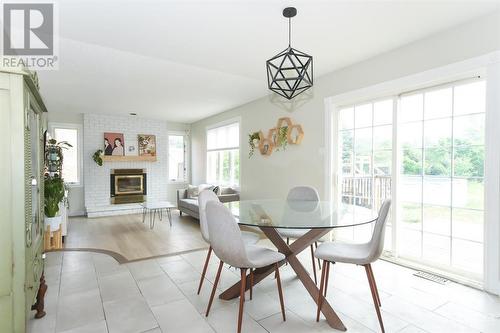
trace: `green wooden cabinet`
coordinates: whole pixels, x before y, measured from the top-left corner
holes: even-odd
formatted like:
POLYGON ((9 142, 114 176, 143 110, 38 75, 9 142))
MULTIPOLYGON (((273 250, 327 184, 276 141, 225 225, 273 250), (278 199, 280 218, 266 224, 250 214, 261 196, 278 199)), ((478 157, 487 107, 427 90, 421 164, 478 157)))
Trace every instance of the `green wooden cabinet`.
POLYGON ((38 90, 36 77, 27 71, 0 69, 0 229, 0 332, 25 332, 26 321, 31 312, 31 307, 35 303, 43 270, 43 261, 42 257, 43 245, 43 160, 44 136, 47 126, 46 110, 38 90))

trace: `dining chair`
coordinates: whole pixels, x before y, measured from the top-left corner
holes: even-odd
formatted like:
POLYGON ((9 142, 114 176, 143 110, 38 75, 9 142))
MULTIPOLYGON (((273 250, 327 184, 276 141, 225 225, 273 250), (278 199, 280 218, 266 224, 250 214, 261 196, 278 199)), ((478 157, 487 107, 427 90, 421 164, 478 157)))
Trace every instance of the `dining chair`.
MULTIPOLYGON (((210 244, 210 240, 206 216, 206 204, 211 201, 220 202, 216 194, 211 190, 207 189, 200 192, 198 198, 199 211, 200 223, 200 227, 202 238, 209 244, 210 244)), ((197 294, 200 294, 201 290, 208 266, 210 259, 212 251, 212 247, 210 246, 209 247, 202 273, 197 292, 197 294)), ((254 244, 258 242, 260 238, 258 234, 251 232, 242 232, 242 236, 246 244, 254 244)))
POLYGON ((320 288, 317 305, 318 304, 316 321, 319 321, 320 315, 320 311, 324 297, 326 297, 327 292, 330 263, 334 263, 339 262, 360 265, 364 266, 367 276, 376 312, 382 332, 385 332, 380 310, 381 304, 380 299, 371 264, 379 258, 383 251, 385 230, 386 223, 391 203, 391 199, 386 199, 381 206, 370 241, 366 243, 355 244, 338 242, 332 242, 321 244, 317 249, 315 253, 316 258, 323 260, 324 264, 320 284, 320 288))
MULTIPOLYGON (((291 189, 288 194, 287 199, 288 203, 293 203, 293 201, 315 201, 319 202, 319 195, 316 189, 312 187, 308 186, 298 186, 291 189)), ((311 229, 279 229, 279 232, 282 237, 286 238, 287 244, 288 246, 291 239, 297 239, 305 235, 311 229)), ((317 285, 316 263, 315 265, 314 250, 313 245, 311 243, 310 248, 314 280, 317 285)), ((321 269, 321 264, 318 258, 318 268, 321 269)), ((318 246, 317 242, 315 242, 314 245, 317 249, 318 246)))
MULTIPOLYGON (((207 308, 206 313, 208 317, 224 263, 236 268, 240 268, 241 282, 237 332, 241 332, 243 310, 244 306, 247 276, 246 273, 248 269, 252 270, 274 264, 283 321, 286 321, 283 296, 279 271, 279 263, 285 259, 285 255, 279 252, 263 247, 247 244, 243 240, 242 233, 234 217, 229 209, 219 202, 211 201, 206 204, 206 214, 211 246, 214 252, 220 260, 218 269, 207 308)), ((253 285, 252 275, 250 275, 249 288, 251 293, 253 285)))

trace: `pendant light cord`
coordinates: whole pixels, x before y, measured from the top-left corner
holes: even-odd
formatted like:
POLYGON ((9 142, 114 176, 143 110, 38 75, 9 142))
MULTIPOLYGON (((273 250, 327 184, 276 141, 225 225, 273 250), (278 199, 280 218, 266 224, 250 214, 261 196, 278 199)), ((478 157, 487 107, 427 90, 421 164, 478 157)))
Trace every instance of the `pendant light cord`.
POLYGON ((289 43, 288 47, 291 47, 291 19, 289 16, 288 20, 289 19, 288 29, 289 31, 288 30, 289 43))

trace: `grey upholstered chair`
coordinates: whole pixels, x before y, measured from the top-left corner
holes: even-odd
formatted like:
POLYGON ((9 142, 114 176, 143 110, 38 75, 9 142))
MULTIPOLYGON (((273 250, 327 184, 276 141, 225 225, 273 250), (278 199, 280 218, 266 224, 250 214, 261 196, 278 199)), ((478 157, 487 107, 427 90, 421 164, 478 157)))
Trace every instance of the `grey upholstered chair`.
MULTIPOLYGON (((210 240, 207 222, 206 215, 206 204, 211 201, 219 202, 218 196, 211 190, 204 190, 199 193, 198 200, 199 205, 200 227, 202 236, 205 241, 210 244, 210 240)), ((207 255, 201 277, 197 293, 200 294, 201 289, 204 281, 207 269, 210 259, 212 251, 212 247, 210 246, 207 255)), ((249 244, 253 244, 257 243, 260 238, 258 234, 251 232, 241 232, 245 243, 249 244)))
POLYGON ((375 224, 374 230, 370 242, 359 244, 352 244, 337 242, 332 242, 321 244, 317 249, 315 253, 316 257, 324 261, 324 265, 320 285, 320 289, 318 301, 317 316, 316 320, 319 321, 320 311, 323 299, 322 294, 326 298, 330 263, 342 262, 364 266, 367 276, 375 307, 382 332, 385 332, 380 310, 381 304, 371 264, 379 258, 383 251, 385 230, 386 223, 391 203, 391 199, 387 199, 383 203, 379 211, 379 215, 375 224))
MULTIPOLYGON (((244 306, 247 276, 246 275, 247 269, 257 269, 274 264, 283 320, 286 321, 279 271, 279 262, 285 260, 285 255, 267 248, 245 244, 242 234, 234 217, 228 208, 219 202, 211 201, 206 204, 206 214, 211 246, 214 252, 220 260, 218 269, 209 302, 207 307, 206 316, 208 316, 213 300, 220 276, 223 265, 225 263, 233 267, 240 268, 241 278, 240 299, 238 319, 238 332, 241 332, 243 308, 244 306)), ((250 292, 252 291, 253 283, 253 276, 250 274, 250 292)))
MULTIPOLYGON (((288 203, 293 203, 293 201, 319 201, 319 195, 316 189, 312 187, 306 186, 298 186, 291 189, 288 194, 287 199, 288 203)), ((278 231, 282 237, 286 238, 287 244, 289 245, 291 239, 296 239, 301 237, 311 230, 308 229, 279 229, 278 231)), ((314 279, 315 283, 317 284, 316 264, 315 264, 313 243, 310 247, 314 279)), ((321 269, 320 261, 318 258, 318 268, 321 269)), ((314 243, 316 248, 318 247, 317 242, 314 243)))

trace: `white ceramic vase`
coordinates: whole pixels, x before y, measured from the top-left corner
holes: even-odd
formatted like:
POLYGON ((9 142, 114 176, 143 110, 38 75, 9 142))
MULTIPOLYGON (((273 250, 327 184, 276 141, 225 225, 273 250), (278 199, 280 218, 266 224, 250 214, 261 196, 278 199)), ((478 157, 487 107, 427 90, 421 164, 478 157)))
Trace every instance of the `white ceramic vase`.
POLYGON ((50 225, 50 230, 51 232, 56 231, 61 227, 62 220, 62 216, 49 217, 45 216, 44 222, 45 228, 46 231, 48 225, 49 227, 50 225))

